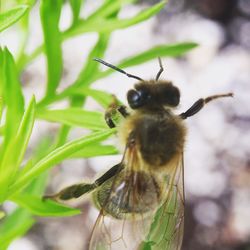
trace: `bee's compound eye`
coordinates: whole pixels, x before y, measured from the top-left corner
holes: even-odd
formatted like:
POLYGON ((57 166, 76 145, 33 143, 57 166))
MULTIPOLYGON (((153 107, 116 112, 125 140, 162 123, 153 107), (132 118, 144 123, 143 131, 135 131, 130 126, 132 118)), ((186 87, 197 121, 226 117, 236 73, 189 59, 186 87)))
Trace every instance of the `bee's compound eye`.
POLYGON ((140 107, 144 104, 143 103, 142 97, 140 92, 132 89, 133 90, 129 90, 127 94, 127 99, 129 104, 132 109, 135 109, 140 107))
POLYGON ((166 95, 168 104, 174 107, 178 105, 180 100, 180 93, 178 88, 174 87, 173 87, 168 91, 170 92, 166 95))

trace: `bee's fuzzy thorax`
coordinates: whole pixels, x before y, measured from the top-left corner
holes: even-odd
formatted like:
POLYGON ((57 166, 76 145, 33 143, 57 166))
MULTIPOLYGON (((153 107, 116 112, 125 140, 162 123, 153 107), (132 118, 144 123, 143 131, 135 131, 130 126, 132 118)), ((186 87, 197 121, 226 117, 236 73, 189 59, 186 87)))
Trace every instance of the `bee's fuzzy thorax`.
POLYGON ((182 154, 184 146, 186 133, 186 128, 183 122, 179 117, 175 115, 169 110, 164 110, 155 113, 144 110, 139 110, 132 113, 120 126, 118 135, 123 145, 126 145, 129 136, 133 132, 135 138, 135 142, 137 149, 140 153, 145 164, 146 165, 154 166, 155 168, 165 166, 177 155, 182 154))

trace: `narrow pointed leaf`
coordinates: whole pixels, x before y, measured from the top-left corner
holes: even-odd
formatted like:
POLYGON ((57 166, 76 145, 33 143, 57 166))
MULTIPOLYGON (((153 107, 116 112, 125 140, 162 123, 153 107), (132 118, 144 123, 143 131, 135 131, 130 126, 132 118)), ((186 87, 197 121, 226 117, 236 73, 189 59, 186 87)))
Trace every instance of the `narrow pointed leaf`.
POLYGON ((84 87, 75 89, 71 91, 72 94, 79 95, 89 96, 93 98, 97 102, 105 108, 106 108, 111 104, 114 99, 113 95, 108 93, 104 91, 92 89, 84 87))
MULTIPOLYGON (((3 109, 3 100, 1 96, 0 97, 0 126, 1 124, 2 115, 3 109)), ((2 132, 0 128, 0 134, 2 132)))
POLYGON ((2 187, 0 192, 0 196, 4 196, 6 193, 9 186, 14 179, 17 172, 21 163, 28 144, 34 123, 35 115, 35 100, 33 96, 27 109, 24 114, 16 135, 10 144, 9 143, 4 154, 0 167, 0 174, 1 172, 0 181, 0 186, 2 187))
POLYGON ((99 38, 95 45, 89 54, 87 60, 76 81, 73 86, 88 86, 91 82, 91 81, 99 71, 99 66, 97 63, 93 63, 93 58, 98 57, 103 57, 107 47, 109 40, 110 34, 99 34, 99 38))
MULTIPOLYGON (((4 70, 2 66, 0 68, 0 96, 2 100, 3 96, 3 92, 4 84, 4 78, 3 80, 4 76, 4 70)), ((0 46, 0 65, 3 65, 4 63, 4 52, 0 46)))
POLYGON ((30 229, 34 222, 34 220, 29 213, 29 212, 24 209, 20 208, 17 208, 16 210, 9 215, 5 217, 0 225, 0 236, 1 250, 3 249, 7 249, 8 245, 15 239, 23 235, 30 229))
MULTIPOLYGON (((95 45, 89 54, 89 55, 84 66, 79 74, 79 75, 77 79, 72 85, 69 89, 74 89, 75 87, 82 86, 88 86, 94 80, 92 80, 95 76, 99 72, 98 65, 96 65, 92 64, 92 59, 95 57, 101 57, 103 56, 108 44, 110 34, 99 34, 99 37, 95 45)), ((61 145, 65 142, 66 142, 68 134, 70 130, 69 126, 65 125, 63 125, 60 131, 57 141, 57 145, 61 145)), ((81 107, 83 104, 86 98, 77 96, 73 96, 71 99, 71 106, 76 107, 81 107)))
POLYGON ((112 1, 114 0, 110 0, 106 1, 92 14, 88 17, 88 20, 95 19, 100 19, 104 17, 106 17, 110 15, 115 12, 119 11, 122 6, 122 5, 130 3, 135 2, 135 0, 120 0, 112 1))
POLYGON ((80 210, 71 208, 55 202, 51 200, 42 200, 40 197, 32 195, 26 194, 19 194, 11 198, 11 200, 18 204, 21 207, 25 208, 31 213, 35 215, 42 216, 72 216, 80 213, 80 210))
POLYGON ((99 112, 87 111, 80 108, 67 108, 69 109, 57 110, 45 110, 39 111, 38 116, 39 118, 54 122, 58 122, 66 125, 73 126, 77 126, 82 127, 93 130, 98 130, 107 129, 107 127, 103 114, 99 112))
POLYGON ((4 147, 8 144, 16 133, 19 124, 23 114, 24 110, 24 100, 21 88, 21 83, 20 83, 16 67, 13 57, 7 48, 5 48, 2 55, 3 59, 3 69, 2 67, 3 79, 1 79, 3 86, 3 97, 4 103, 7 107, 6 118, 5 134, 4 147))
MULTIPOLYGON (((45 137, 41 138, 38 144, 35 148, 33 152, 34 152, 32 156, 22 168, 20 172, 19 171, 19 175, 24 174, 30 170, 34 165, 52 150, 53 146, 52 139, 48 137, 45 137)), ((42 194, 42 191, 41 193, 37 192, 29 191, 29 193, 36 194, 42 194)), ((33 183, 29 184, 32 185, 32 184, 33 183)), ((41 178, 40 176, 39 179, 41 178)))
POLYGON ((61 162, 77 151, 82 149, 86 146, 91 144, 99 142, 105 139, 111 135, 116 130, 112 129, 107 129, 109 130, 105 130, 93 133, 89 135, 69 142, 54 150, 49 154, 42 159, 37 163, 35 165, 32 169, 23 175, 21 175, 17 181, 12 185, 10 189, 10 193, 13 194, 17 192, 21 189, 25 187, 28 183, 36 177, 38 176, 45 171, 46 171, 57 164, 61 162))
MULTIPOLYGON (((19 149, 18 150, 18 154, 17 152, 15 156, 16 157, 15 161, 17 166, 19 166, 21 163, 23 159, 25 152, 27 148, 28 144, 32 131, 34 125, 35 117, 35 97, 33 96, 24 114, 20 125, 18 130, 15 142, 15 148, 19 149)), ((12 158, 14 158, 13 156, 12 154, 12 158)))
POLYGON ((195 43, 187 42, 189 43, 172 44, 164 45, 155 47, 139 54, 126 59, 122 62, 118 66, 124 68, 140 64, 161 56, 174 57, 180 56, 184 54, 198 46, 196 43, 195 43))
MULTIPOLYGON (((157 46, 131 57, 125 59, 120 63, 116 66, 123 69, 129 67, 135 66, 157 58, 158 57, 176 57, 180 56, 197 47, 199 45, 198 44, 190 42, 186 42, 184 43, 170 44, 157 46)), ((111 69, 109 69, 100 73, 96 78, 97 79, 108 76, 109 75, 115 71, 111 69)))
POLYGON ((107 145, 93 144, 94 145, 89 145, 89 146, 82 150, 77 151, 77 152, 72 154, 70 157, 71 158, 88 158, 97 156, 112 155, 118 154, 120 152, 115 147, 111 145, 107 145))
POLYGON ((4 30, 16 22, 28 11, 29 7, 28 5, 20 5, 16 7, 3 13, 0 13, 0 32, 4 30))
POLYGON ((110 32, 114 30, 126 28, 135 24, 140 23, 148 19, 156 14, 166 5, 166 1, 161 1, 161 2, 147 9, 142 11, 137 15, 135 17, 124 19, 119 19, 115 18, 111 19, 94 19, 94 21, 90 21, 88 22, 82 21, 80 22, 71 29, 65 32, 64 35, 65 37, 77 35, 88 32, 110 32))
POLYGON ((61 34, 59 28, 59 21, 61 12, 62 4, 62 0, 42 0, 41 4, 40 13, 44 37, 45 53, 46 53, 48 77, 47 82, 47 89, 46 96, 53 96, 59 84, 61 78, 63 66, 62 56, 61 41, 62 43, 61 34))
POLYGON ((73 17, 73 24, 77 22, 78 21, 81 8, 82 4, 83 4, 84 0, 69 0, 70 6, 72 11, 73 17))

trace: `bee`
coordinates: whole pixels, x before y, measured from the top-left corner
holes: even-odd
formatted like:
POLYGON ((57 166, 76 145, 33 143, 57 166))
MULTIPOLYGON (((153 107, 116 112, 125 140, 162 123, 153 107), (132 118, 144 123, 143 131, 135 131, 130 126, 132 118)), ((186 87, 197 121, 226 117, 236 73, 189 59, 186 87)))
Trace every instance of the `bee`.
POLYGON ((144 250, 148 249, 155 250, 177 250, 181 249, 183 235, 185 194, 184 193, 184 168, 183 155, 186 136, 186 129, 185 120, 199 112, 206 104, 213 100, 224 97, 232 97, 232 93, 215 95, 199 99, 186 111, 180 114, 175 114, 174 110, 180 103, 180 91, 171 81, 159 80, 164 69, 160 57, 159 62, 160 68, 155 79, 146 81, 139 77, 128 73, 121 69, 100 59, 96 58, 94 60, 123 74, 138 81, 127 93, 127 99, 130 110, 116 100, 110 105, 105 114, 106 123, 111 129, 117 126, 119 139, 124 147, 124 151, 121 162, 111 168, 92 183, 82 183, 73 185, 64 189, 58 193, 45 197, 63 201, 78 197, 91 192, 95 206, 100 210, 99 215, 92 231, 89 246, 89 250, 102 250, 133 249, 144 250), (124 119, 117 125, 113 120, 114 113, 119 113, 124 119))

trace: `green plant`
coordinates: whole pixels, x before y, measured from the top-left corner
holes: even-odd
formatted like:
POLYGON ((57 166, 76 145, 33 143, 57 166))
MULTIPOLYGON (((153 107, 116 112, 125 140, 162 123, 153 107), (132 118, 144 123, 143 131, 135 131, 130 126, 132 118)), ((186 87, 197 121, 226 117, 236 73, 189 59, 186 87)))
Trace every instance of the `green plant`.
MULTIPOLYGON (((112 96, 104 91, 98 91, 90 87, 92 83, 109 75, 114 72, 109 69, 101 72, 99 64, 92 61, 94 57, 103 58, 110 39, 110 36, 114 30, 123 29, 144 21, 155 15, 165 6, 166 2, 162 1, 131 18, 125 19, 119 19, 118 14, 123 5, 134 2, 134 0, 105 0, 98 9, 84 20, 79 17, 80 9, 83 4, 83 0, 69 0, 73 17, 70 27, 63 31, 59 30, 59 21, 62 17, 61 12, 65 1, 59 0, 40 0, 40 15, 44 38, 44 42, 31 53, 26 54, 26 44, 29 37, 29 26, 30 12, 35 4, 35 0, 15 0, 17 6, 0 14, 0 32, 12 25, 18 21, 20 32, 20 49, 15 59, 7 48, 0 48, 0 110, 1 126, 0 165, 0 205, 10 200, 16 204, 16 209, 9 214, 5 214, 3 210, 0 210, 0 250, 6 249, 14 239, 23 235, 30 229, 35 222, 34 215, 43 216, 70 216, 80 213, 80 211, 51 201, 43 201, 41 197, 45 189, 48 170, 67 158, 88 157, 118 153, 117 149, 112 145, 105 145, 101 143, 114 133, 115 129, 108 129, 103 118, 103 113, 85 110, 84 105, 86 96, 90 96, 106 108, 111 101, 112 96), (73 37, 89 32, 97 32, 98 40, 90 52, 82 69, 75 82, 61 92, 57 91, 62 77, 63 60, 62 55, 62 45, 64 41, 73 37), (27 66, 40 54, 44 54, 47 62, 47 83, 44 97, 37 103, 34 96, 28 101, 24 99, 23 90, 20 83, 20 76, 27 66), (41 140, 29 158, 24 160, 34 122, 39 119, 60 123, 61 127, 53 141, 41 140), (91 131, 88 135, 68 142, 69 131, 75 127, 82 127, 91 131), (52 104, 65 99, 69 99, 69 106, 63 109, 51 109, 52 104)), ((168 56, 172 57, 179 56, 195 47, 195 43, 181 43, 169 45, 160 45, 144 52, 125 59, 117 66, 123 68, 134 66, 160 56, 168 56)))

